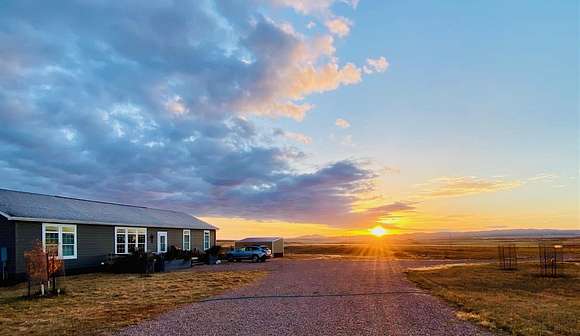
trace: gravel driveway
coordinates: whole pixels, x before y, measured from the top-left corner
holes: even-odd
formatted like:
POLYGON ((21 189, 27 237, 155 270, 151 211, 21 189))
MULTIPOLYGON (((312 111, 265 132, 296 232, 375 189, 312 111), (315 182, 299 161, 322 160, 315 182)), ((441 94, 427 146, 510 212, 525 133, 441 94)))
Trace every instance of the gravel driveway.
POLYGON ((410 261, 343 261, 321 260, 288 260, 280 259, 261 264, 228 264, 215 266, 210 270, 255 269, 267 269, 272 272, 263 280, 205 301, 189 305, 140 324, 121 331, 120 335, 274 335, 429 335, 491 335, 468 322, 461 321, 454 317, 454 312, 439 300, 428 295, 415 287, 405 279, 403 272, 407 267, 431 266, 434 262, 410 261))

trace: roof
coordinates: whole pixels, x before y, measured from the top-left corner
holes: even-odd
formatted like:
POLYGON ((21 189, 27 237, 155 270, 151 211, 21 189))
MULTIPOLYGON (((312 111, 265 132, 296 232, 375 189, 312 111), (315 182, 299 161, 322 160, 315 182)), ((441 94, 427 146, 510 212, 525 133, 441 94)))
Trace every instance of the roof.
POLYGON ((138 226, 146 227, 205 229, 217 229, 216 227, 188 214, 182 212, 130 205, 66 197, 0 189, 0 214, 11 220, 42 222, 72 223, 83 224, 108 225, 138 226))
POLYGON ((251 242, 255 243, 262 242, 270 242, 282 239, 282 237, 249 237, 241 240, 238 240, 238 242, 251 242))

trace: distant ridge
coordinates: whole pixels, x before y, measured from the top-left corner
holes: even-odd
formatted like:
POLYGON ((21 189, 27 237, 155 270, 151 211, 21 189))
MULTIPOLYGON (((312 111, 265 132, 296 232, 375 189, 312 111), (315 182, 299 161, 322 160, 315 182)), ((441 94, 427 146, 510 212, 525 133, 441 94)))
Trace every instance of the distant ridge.
MULTIPOLYGON (((481 239, 504 238, 569 238, 580 237, 580 230, 535 229, 509 229, 505 230, 493 230, 481 231, 459 232, 444 232, 422 233, 424 232, 415 233, 401 234, 386 236, 386 239, 393 240, 435 240, 458 239, 463 239, 476 238, 481 239)), ((331 237, 319 235, 305 235, 293 238, 288 238, 287 241, 295 242, 322 243, 364 243, 373 237, 367 236, 337 236, 331 237)))

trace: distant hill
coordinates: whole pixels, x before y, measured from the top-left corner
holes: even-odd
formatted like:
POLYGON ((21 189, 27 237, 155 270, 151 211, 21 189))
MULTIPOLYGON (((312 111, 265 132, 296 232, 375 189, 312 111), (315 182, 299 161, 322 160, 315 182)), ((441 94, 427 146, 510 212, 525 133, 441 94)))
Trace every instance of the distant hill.
MULTIPOLYGON (((460 232, 443 232, 402 234, 387 236, 384 239, 395 241, 400 241, 411 240, 415 241, 430 240, 477 239, 490 239, 497 238, 501 239, 514 238, 563 238, 576 237, 580 238, 580 230, 566 230, 544 229, 511 229, 507 230, 494 230, 482 231, 460 232)), ((307 235, 298 237, 285 239, 289 242, 304 243, 365 243, 374 238, 370 236, 337 236, 331 237, 319 235, 307 235)))

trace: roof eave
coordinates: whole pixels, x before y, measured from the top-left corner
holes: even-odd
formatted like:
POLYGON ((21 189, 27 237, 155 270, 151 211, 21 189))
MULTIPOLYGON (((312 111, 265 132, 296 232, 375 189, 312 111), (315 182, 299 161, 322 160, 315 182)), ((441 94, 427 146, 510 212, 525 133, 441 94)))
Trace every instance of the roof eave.
POLYGON ((0 215, 4 216, 6 219, 10 220, 11 218, 12 217, 8 214, 2 211, 0 211, 0 215))
MULTIPOLYGON (((4 215, 9 220, 23 221, 32 222, 48 222, 52 223, 73 224, 85 224, 96 225, 119 226, 126 226, 137 227, 147 225, 145 224, 125 223, 103 222, 92 221, 74 220, 58 219, 42 218, 26 217, 10 216, 0 211, 0 214, 4 215)), ((219 229, 209 224, 210 228, 205 227, 201 227, 192 225, 191 227, 183 227, 183 228, 203 230, 212 229, 216 230, 219 229)), ((161 225, 153 226, 149 225, 146 227, 165 227, 161 225)))

